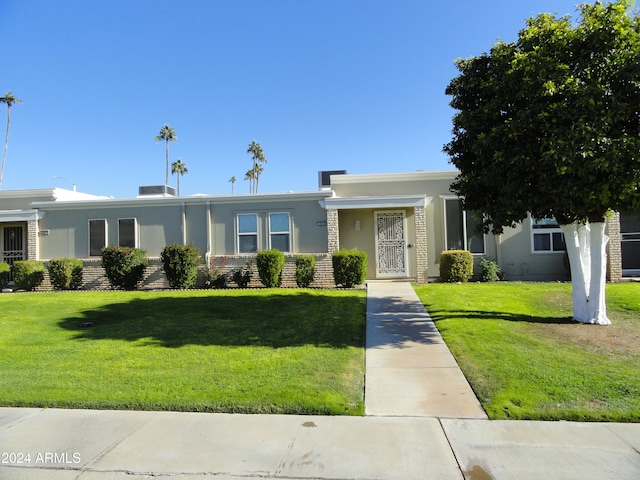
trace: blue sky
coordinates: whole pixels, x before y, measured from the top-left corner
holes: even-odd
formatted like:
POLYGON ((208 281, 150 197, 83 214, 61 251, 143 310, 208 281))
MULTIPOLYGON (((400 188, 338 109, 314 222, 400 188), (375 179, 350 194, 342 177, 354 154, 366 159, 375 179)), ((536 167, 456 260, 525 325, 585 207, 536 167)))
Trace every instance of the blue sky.
MULTIPOLYGON (((230 177, 236 176, 235 193, 249 193, 249 182, 242 180, 252 161, 245 149, 253 139, 262 145, 268 162, 260 179, 260 192, 316 190, 318 170, 346 169, 350 173, 376 173, 452 169, 441 147, 450 140, 452 111, 444 89, 457 72, 453 61, 485 52, 499 39, 512 42, 528 17, 543 12, 575 15, 576 0, 506 0, 439 2, 424 0, 184 0, 179 2, 162 0, 4 0, 0 1, 1 95, 9 91, 24 102, 12 107, 8 154, 2 190, 77 186, 79 191, 118 197, 135 197, 139 186, 165 183, 165 143, 153 140, 165 122, 174 128, 178 141, 170 144, 170 162, 180 157, 190 172, 181 178, 182 195, 231 193, 230 177)), ((0 105, 0 131, 4 140, 7 107, 0 105)))

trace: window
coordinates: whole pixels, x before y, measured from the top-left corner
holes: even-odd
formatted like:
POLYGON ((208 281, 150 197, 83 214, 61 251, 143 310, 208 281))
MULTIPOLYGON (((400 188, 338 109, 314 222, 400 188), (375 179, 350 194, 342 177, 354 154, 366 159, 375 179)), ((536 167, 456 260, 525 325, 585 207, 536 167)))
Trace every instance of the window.
POLYGON ((547 218, 547 219, 538 220, 532 219, 532 242, 533 252, 564 252, 566 248, 565 245, 565 241, 561 230, 556 220, 547 218))
POLYGON ((279 250, 282 252, 290 252, 290 228, 289 213, 285 212, 283 213, 269 213, 269 232, 270 248, 274 248, 279 250))
POLYGON ((137 246, 136 223, 136 218, 129 218, 127 219, 118 219, 118 245, 122 247, 132 247, 132 248, 137 246))
POLYGON ((463 210, 461 200, 457 198, 445 199, 444 205, 445 215, 445 248, 448 250, 467 250, 474 254, 485 254, 485 246, 484 235, 481 229, 481 223, 472 212, 467 212, 463 210))
POLYGON ((102 252, 102 248, 106 247, 107 243, 107 224, 105 219, 98 219, 94 220, 89 220, 89 256, 101 256, 102 252))
POLYGON ((237 229, 238 237, 237 241, 239 253, 256 253, 258 249, 258 221, 257 214, 237 214, 237 229))

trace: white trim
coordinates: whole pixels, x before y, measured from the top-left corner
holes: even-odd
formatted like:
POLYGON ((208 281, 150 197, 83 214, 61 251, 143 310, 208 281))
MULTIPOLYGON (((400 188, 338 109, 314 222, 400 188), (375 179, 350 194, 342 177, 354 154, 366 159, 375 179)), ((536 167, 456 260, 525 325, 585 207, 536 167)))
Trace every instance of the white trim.
POLYGON ((285 234, 289 236, 288 245, 288 250, 282 253, 293 253, 292 241, 291 214, 289 211, 276 211, 267 213, 268 233, 268 243, 269 249, 273 248, 271 240, 272 235, 281 235, 285 234), (275 232, 271 230, 271 215, 279 215, 286 214, 288 217, 288 231, 275 231, 275 232))
POLYGON ((240 212, 235 214, 235 229, 236 255, 255 255, 260 249, 260 223, 259 214, 256 212, 240 212), (254 216, 256 220, 256 230, 254 234, 253 232, 247 233, 241 233, 239 230, 239 216, 254 216), (251 236, 255 235, 256 239, 256 252, 240 252, 240 236, 251 236))
POLYGON ((331 175, 331 185, 357 184, 364 183, 389 183, 401 181, 441 180, 455 179, 460 172, 456 170, 448 171, 424 171, 406 172, 384 173, 362 174, 353 174, 331 175))
POLYGON ((208 201, 214 204, 234 204, 238 203, 249 204, 261 204, 265 202, 286 202, 306 200, 321 200, 333 195, 333 191, 315 191, 311 192, 299 192, 251 194, 217 195, 197 195, 185 197, 162 197, 118 199, 103 197, 78 201, 34 201, 30 205, 37 208, 44 208, 48 210, 57 209, 71 209, 93 207, 108 207, 143 206, 156 207, 173 205, 173 206, 197 204, 203 204, 208 201))
POLYGON ((386 196, 339 197, 327 198, 320 203, 322 207, 328 210, 365 209, 365 208, 384 209, 394 209, 410 207, 425 207, 431 203, 432 198, 425 195, 388 195, 386 196))
POLYGON ((560 254, 564 254, 566 250, 566 239, 565 242, 565 249, 559 250, 554 250, 553 235, 555 233, 559 233, 564 236, 563 230, 558 223, 558 227, 554 227, 534 229, 534 223, 535 221, 531 215, 532 214, 528 214, 529 223, 530 231, 530 249, 531 253, 536 255, 545 254, 552 254, 556 255, 560 254), (540 234, 545 234, 549 235, 550 243, 550 250, 535 250, 535 242, 534 238, 535 234, 542 235, 540 234))
POLYGON ((138 225, 136 217, 123 217, 117 219, 117 227, 118 245, 121 246, 120 229, 120 220, 133 220, 134 238, 134 244, 133 248, 138 248, 139 246, 138 225))
POLYGON ((20 210, 4 211, 0 211, 0 222, 23 222, 34 221, 38 220, 42 217, 37 210, 33 209, 27 210, 20 210))

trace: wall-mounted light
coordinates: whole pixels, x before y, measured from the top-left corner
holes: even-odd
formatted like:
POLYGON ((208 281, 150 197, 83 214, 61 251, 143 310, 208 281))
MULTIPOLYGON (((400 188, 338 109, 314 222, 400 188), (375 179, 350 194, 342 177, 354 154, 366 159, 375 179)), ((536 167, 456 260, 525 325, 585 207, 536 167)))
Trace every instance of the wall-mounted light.
POLYGON ((355 231, 360 231, 360 219, 356 219, 355 222, 355 231))

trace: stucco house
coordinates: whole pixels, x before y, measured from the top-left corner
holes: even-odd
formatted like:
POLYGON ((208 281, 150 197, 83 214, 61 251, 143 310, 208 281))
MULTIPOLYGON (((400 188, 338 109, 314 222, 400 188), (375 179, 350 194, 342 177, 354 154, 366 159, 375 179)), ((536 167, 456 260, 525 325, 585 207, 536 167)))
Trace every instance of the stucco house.
MULTIPOLYGON (((46 260, 63 257, 81 258, 85 264, 85 288, 106 287, 106 281, 100 266, 100 251, 106 245, 134 246, 145 249, 152 261, 145 287, 165 286, 158 259, 164 246, 171 243, 194 244, 201 250, 204 264, 222 266, 229 271, 252 259, 258 251, 276 247, 287 256, 284 275, 285 284, 292 284, 295 254, 315 254, 317 262, 316 286, 332 285, 331 254, 339 248, 364 250, 369 256, 367 279, 400 279, 424 283, 439 278, 439 253, 449 249, 468 249, 478 259, 487 257, 497 261, 508 280, 567 280, 562 233, 553 221, 536 222, 530 218, 499 236, 477 232, 475 217, 462 210, 460 200, 448 190, 457 171, 427 171, 375 174, 347 174, 343 171, 319 172, 319 190, 304 192, 216 195, 172 196, 164 187, 159 195, 153 190, 142 186, 138 196, 125 199, 108 198, 60 189, 0 191, 0 261, 11 263, 18 259, 46 260)), ((625 275, 640 275, 640 215, 614 215, 609 224, 609 278, 615 282, 625 275)))

